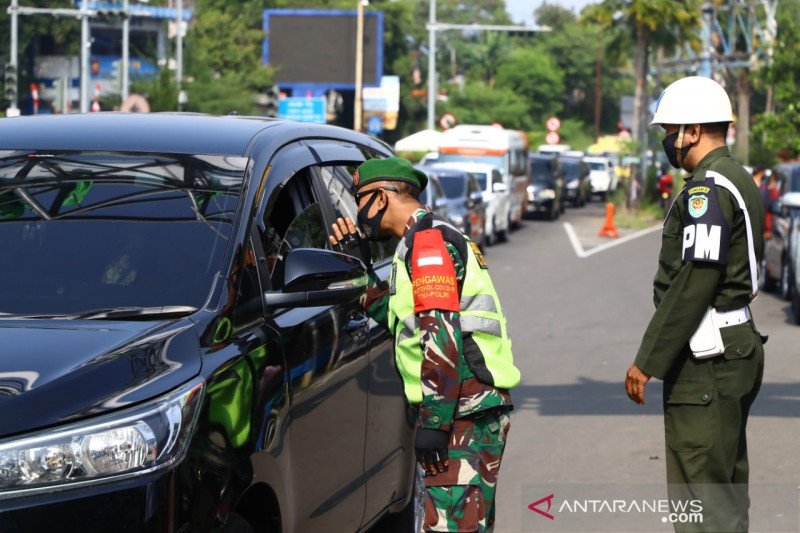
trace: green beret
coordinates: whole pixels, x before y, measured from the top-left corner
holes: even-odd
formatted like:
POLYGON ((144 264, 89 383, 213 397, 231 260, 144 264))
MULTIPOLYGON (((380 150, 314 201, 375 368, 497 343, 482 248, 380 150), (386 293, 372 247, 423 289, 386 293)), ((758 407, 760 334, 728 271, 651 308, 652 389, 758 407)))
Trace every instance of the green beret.
POLYGON ((358 189, 372 182, 387 181, 403 181, 419 188, 420 191, 424 190, 428 181, 427 175, 423 172, 413 167, 411 163, 405 159, 397 157, 390 157, 383 159, 371 159, 366 161, 359 166, 353 176, 354 186, 358 189))

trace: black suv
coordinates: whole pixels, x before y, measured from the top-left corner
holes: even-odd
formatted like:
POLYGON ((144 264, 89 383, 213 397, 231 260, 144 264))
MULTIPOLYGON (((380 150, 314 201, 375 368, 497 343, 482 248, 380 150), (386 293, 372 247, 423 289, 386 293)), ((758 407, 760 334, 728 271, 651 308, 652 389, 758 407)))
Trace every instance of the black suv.
MULTIPOLYGON (((414 414, 405 402, 388 333, 367 317, 358 302, 367 280, 361 259, 329 249, 327 229, 337 216, 356 216, 351 173, 362 160, 390 156, 390 148, 370 137, 339 128, 250 118, 171 114, 149 115, 101 114, 0 119, 0 419, 0 531, 358 531, 384 517, 399 523, 419 517, 418 478, 413 457, 414 414)), ((387 278, 393 249, 376 244, 371 250, 378 275, 387 278)))

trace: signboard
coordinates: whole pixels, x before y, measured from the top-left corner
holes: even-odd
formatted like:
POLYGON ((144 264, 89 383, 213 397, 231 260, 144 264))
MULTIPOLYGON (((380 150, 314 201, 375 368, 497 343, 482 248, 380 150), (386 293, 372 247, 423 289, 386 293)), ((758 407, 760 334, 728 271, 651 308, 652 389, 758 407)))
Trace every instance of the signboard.
POLYGON ((557 131, 560 127, 560 120, 556 117, 551 117, 546 120, 546 124, 547 130, 553 132, 557 131))
POLYGON ((398 76, 383 76, 379 87, 372 88, 368 87, 364 88, 362 92, 363 100, 363 108, 367 116, 379 116, 382 120, 382 129, 391 130, 395 129, 399 112, 400 92, 400 82, 398 76))
POLYGON ((449 113, 445 113, 439 120, 440 126, 444 129, 448 129, 453 127, 456 123, 456 118, 453 114, 449 113))
POLYGON ((299 97, 289 97, 279 100, 278 111, 278 116, 283 119, 301 122, 322 123, 326 123, 326 101, 324 97, 309 98, 299 97))
POLYGON ((546 134, 545 138, 545 142, 550 145, 554 145, 559 143, 560 139, 559 134, 554 131, 550 131, 546 134))
MULTIPOLYGON (((310 87, 323 91, 329 89, 353 89, 355 85, 356 38, 357 12, 341 10, 269 9, 263 11, 263 27, 266 37, 263 43, 263 62, 276 68, 275 81, 281 88, 310 87)), ((363 85, 368 86, 379 86, 383 70, 383 11, 365 11, 364 16, 363 61, 363 85)))
POLYGON ((369 134, 374 135, 380 135, 383 131, 383 122, 380 116, 370 116, 367 121, 367 130, 369 134))

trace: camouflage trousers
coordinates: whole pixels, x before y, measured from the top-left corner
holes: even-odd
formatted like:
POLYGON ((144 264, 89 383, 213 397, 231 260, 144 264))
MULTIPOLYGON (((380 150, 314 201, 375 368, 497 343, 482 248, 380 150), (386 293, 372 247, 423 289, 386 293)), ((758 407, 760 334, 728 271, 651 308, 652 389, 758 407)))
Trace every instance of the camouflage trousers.
POLYGON ((496 408, 454 421, 449 447, 449 469, 434 476, 426 476, 426 489, 424 530, 443 532, 485 532, 493 529, 495 513, 495 498, 497 478, 510 424, 509 410, 505 408, 496 408))

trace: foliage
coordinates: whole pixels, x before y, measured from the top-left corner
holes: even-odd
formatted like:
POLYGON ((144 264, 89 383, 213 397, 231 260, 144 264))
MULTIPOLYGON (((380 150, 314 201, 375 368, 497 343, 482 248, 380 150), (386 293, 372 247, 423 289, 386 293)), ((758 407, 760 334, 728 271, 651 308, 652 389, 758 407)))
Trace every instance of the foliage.
POLYGON ((174 77, 171 71, 165 68, 160 68, 158 75, 154 78, 143 78, 134 80, 131 86, 132 92, 140 94, 147 99, 152 112, 174 111, 177 105, 178 91, 174 77))
POLYGON ((467 83, 462 89, 451 92, 448 102, 443 106, 445 110, 454 114, 459 122, 463 124, 489 124, 497 122, 508 128, 526 130, 532 127, 532 123, 528 103, 524 98, 508 88, 502 87, 491 88, 483 82, 476 81, 467 83))
POLYGON ((767 165, 774 162, 773 154, 785 159, 800 157, 800 11, 797 0, 779 3, 776 15, 779 39, 774 50, 773 62, 766 72, 767 81, 772 84, 774 90, 775 110, 771 113, 763 113, 755 117, 752 128, 751 161, 755 164, 767 165))

